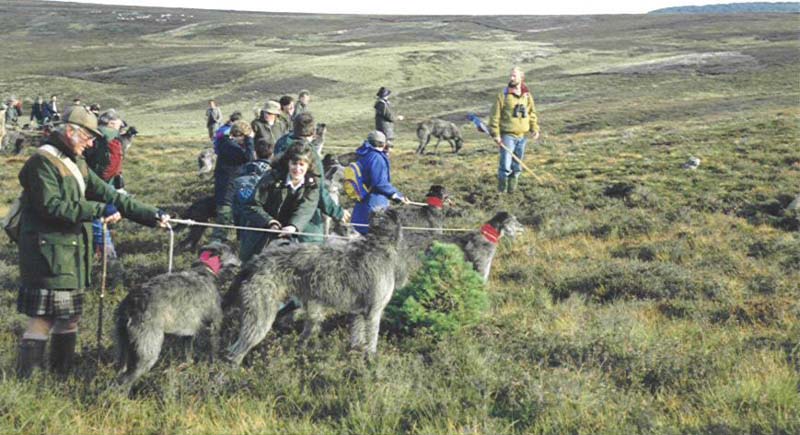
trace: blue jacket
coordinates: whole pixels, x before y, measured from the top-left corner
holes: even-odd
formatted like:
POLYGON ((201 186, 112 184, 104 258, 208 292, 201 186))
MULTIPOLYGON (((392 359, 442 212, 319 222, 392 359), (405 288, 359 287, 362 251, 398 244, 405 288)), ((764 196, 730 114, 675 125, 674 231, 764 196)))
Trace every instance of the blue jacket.
MULTIPOLYGON (((390 198, 400 192, 390 183, 390 164, 387 156, 383 151, 372 146, 369 142, 365 142, 355 151, 359 157, 358 161, 363 171, 363 180, 371 192, 364 199, 356 204, 353 211, 351 222, 358 224, 368 224, 370 212, 388 207, 390 198)), ((355 226, 355 230, 363 234, 367 234, 368 227, 355 226)))
POLYGON ((48 120, 53 121, 55 116, 59 114, 57 113, 60 113, 53 109, 52 101, 48 101, 50 102, 44 103, 42 111, 45 118, 50 119, 48 120))
POLYGON ((247 163, 253 161, 255 156, 253 140, 249 136, 242 147, 231 137, 227 136, 218 142, 218 157, 214 171, 215 183, 215 204, 218 206, 228 205, 225 199, 228 186, 231 181, 238 173, 241 167, 247 163))
POLYGON ((226 122, 217 129, 214 134, 213 142, 213 146, 215 154, 219 154, 219 149, 221 142, 225 139, 229 137, 229 133, 232 127, 232 123, 226 122))

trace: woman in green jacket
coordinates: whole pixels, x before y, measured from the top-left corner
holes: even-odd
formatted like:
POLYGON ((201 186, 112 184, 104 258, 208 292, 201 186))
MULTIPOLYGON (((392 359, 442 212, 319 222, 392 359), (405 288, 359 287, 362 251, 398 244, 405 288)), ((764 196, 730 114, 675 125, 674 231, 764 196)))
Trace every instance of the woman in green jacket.
MULTIPOLYGON (((245 226, 284 231, 281 238, 291 238, 293 233, 301 231, 308 225, 318 207, 321 181, 314 171, 314 160, 312 148, 307 143, 299 142, 290 146, 271 170, 262 177, 257 186, 253 198, 244 211, 245 226)), ((241 231, 240 258, 245 262, 260 252, 269 240, 275 239, 276 233, 270 233, 250 231, 241 231)))
POLYGON ((84 150, 91 147, 95 138, 101 135, 97 128, 97 117, 81 106, 72 106, 63 116, 63 124, 53 131, 46 144, 27 160, 18 176, 22 187, 19 244, 19 261, 21 281, 17 303, 17 311, 30 317, 21 341, 18 359, 18 374, 22 377, 29 377, 33 369, 42 366, 47 339, 52 335, 50 360, 53 370, 62 375, 70 370, 74 354, 78 325, 82 312, 84 290, 90 283, 90 274, 93 255, 91 221, 100 217, 107 223, 118 222, 123 215, 141 224, 165 226, 169 216, 156 208, 137 202, 129 196, 120 194, 88 168, 82 157, 84 150))

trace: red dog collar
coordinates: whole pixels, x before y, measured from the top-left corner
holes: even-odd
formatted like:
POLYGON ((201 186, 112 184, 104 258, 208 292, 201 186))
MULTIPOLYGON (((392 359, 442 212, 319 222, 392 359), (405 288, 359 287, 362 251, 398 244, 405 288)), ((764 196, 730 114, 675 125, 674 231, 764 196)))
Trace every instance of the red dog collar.
POLYGON ((200 255, 199 259, 215 276, 218 275, 221 268, 221 260, 219 256, 212 256, 212 251, 203 251, 200 255))
POLYGON ((428 196, 426 200, 427 205, 433 208, 438 209, 442 209, 443 207, 443 203, 442 199, 432 196, 428 196))
POLYGON ((497 244, 501 236, 500 232, 489 224, 487 223, 482 226, 480 230, 485 239, 489 242, 493 244, 497 244))

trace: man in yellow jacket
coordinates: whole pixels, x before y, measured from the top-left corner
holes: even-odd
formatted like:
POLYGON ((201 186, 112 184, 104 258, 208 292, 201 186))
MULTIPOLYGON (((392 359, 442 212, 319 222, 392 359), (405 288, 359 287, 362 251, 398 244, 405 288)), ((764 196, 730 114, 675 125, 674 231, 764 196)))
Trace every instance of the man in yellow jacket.
POLYGON ((490 115, 489 124, 490 133, 500 149, 498 175, 498 190, 502 193, 512 193, 516 188, 521 169, 520 165, 503 146, 512 151, 515 156, 521 161, 523 159, 528 135, 533 140, 537 140, 540 134, 535 109, 533 97, 524 81, 524 72, 518 67, 514 67, 511 71, 508 86, 498 94, 490 115))

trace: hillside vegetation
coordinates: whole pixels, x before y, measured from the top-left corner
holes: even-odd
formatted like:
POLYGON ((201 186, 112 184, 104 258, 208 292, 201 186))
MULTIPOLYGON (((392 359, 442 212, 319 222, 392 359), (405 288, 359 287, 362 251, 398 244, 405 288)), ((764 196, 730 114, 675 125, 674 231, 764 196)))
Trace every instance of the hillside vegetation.
MULTIPOLYGON (((203 114, 208 98, 217 98, 225 115, 238 108, 248 114, 267 100, 307 88, 313 93, 311 112, 329 127, 328 151, 348 152, 361 143, 373 126, 373 97, 379 86, 391 87, 398 112, 405 115, 392 158, 393 182, 416 201, 433 183, 446 185, 455 200, 445 226, 476 229, 499 209, 514 213, 529 231, 501 243, 487 287, 490 305, 480 323, 436 339, 420 333, 382 333, 375 362, 348 353, 346 319, 334 315, 324 326, 323 341, 309 349, 298 349, 300 324, 285 321, 236 369, 201 359, 187 366, 169 339, 161 360, 128 398, 107 390, 114 377, 111 308, 142 281, 167 269, 168 234, 129 223, 118 224, 115 235, 125 268, 124 283, 106 298, 101 360, 94 358, 99 296, 90 289, 82 325, 77 373, 65 383, 45 373, 26 383, 13 378, 16 345, 27 320, 16 312, 17 248, 0 235, 0 433, 183 433, 646 434, 797 434, 800 424, 800 211, 789 206, 800 193, 800 43, 796 16, 790 14, 531 17, 400 17, 288 15, 115 7, 11 0, 0 3, 0 93, 25 97, 54 94, 117 108, 141 133, 124 161, 128 192, 179 215, 194 200, 210 192, 213 184, 196 176, 196 156, 207 144, 203 114), (523 66, 536 99, 543 137, 528 149, 525 161, 538 175, 523 174, 518 193, 500 197, 496 192, 496 149, 464 119, 469 111, 485 117, 513 65, 523 66), (434 116, 462 125, 466 145, 460 153, 414 156, 416 123, 434 116), (695 170, 681 167, 692 155, 702 162, 695 170)), ((20 191, 16 175, 32 149, 19 156, 0 155, 0 215, 20 191)), ((175 268, 187 268, 195 254, 177 251, 175 268)))

